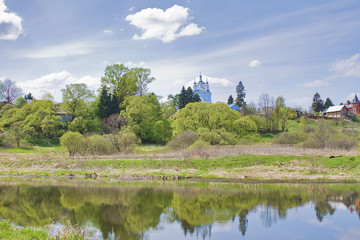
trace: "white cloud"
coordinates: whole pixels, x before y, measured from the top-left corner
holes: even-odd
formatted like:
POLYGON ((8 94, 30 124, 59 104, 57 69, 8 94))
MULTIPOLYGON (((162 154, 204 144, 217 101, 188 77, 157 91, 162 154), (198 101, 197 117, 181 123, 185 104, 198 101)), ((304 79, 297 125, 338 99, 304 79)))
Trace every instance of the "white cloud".
POLYGON ((36 49, 21 49, 14 53, 15 58, 29 58, 34 59, 51 58, 64 57, 80 55, 85 55, 91 53, 94 48, 103 46, 99 43, 85 42, 76 42, 72 43, 69 43, 52 46, 36 49))
POLYGON ((139 12, 127 16, 125 20, 130 22, 130 24, 134 25, 142 30, 142 35, 140 36, 136 34, 134 35, 133 39, 138 40, 142 40, 154 38, 159 39, 164 42, 170 42, 180 37, 197 35, 202 32, 203 28, 197 26, 197 24, 189 23, 189 20, 191 20, 190 14, 190 10, 191 9, 176 5, 175 5, 170 8, 164 10, 156 8, 150 8, 144 9, 139 12))
POLYGON ((182 79, 178 79, 174 81, 173 80, 173 85, 181 85, 185 83, 186 81, 182 79))
POLYGON ((108 35, 112 35, 113 34, 113 30, 109 29, 105 29, 104 32, 104 34, 108 35))
POLYGON ((299 84, 296 86, 305 87, 303 88, 319 87, 325 86, 329 84, 327 81, 321 80, 316 80, 312 82, 308 82, 303 84, 299 84))
POLYGON ((7 8, 4 2, 4 0, 0 0, 0 39, 5 40, 15 40, 19 37, 22 32, 22 18, 15 13, 11 12, 6 12, 7 8))
POLYGON ((135 10, 135 6, 132 7, 127 11, 131 12, 135 10))
POLYGON ((40 99, 43 94, 47 92, 52 94, 56 101, 60 102, 62 98, 61 91, 65 86, 69 84, 80 83, 85 83, 89 89, 96 91, 100 86, 100 77, 93 77, 88 75, 81 78, 77 78, 73 76, 68 71, 61 71, 63 72, 49 74, 36 79, 23 82, 19 82, 18 85, 26 92, 31 92, 35 98, 40 99))
POLYGON ((331 71, 333 71, 337 73, 341 76, 348 77, 360 77, 360 56, 359 52, 348 59, 340 60, 333 64, 331 71))
POLYGON ((258 60, 254 60, 250 62, 249 65, 250 67, 254 68, 260 65, 260 61, 258 60))
MULTIPOLYGON (((212 85, 219 86, 219 85, 225 87, 231 86, 234 84, 231 81, 224 78, 216 78, 203 75, 202 74, 202 79, 204 82, 208 81, 210 85, 210 89, 212 85)), ((197 83, 200 80, 198 76, 195 80, 196 80, 197 83)))
POLYGON ((122 64, 129 68, 134 68, 138 67, 145 68, 151 68, 144 63, 146 62, 141 62, 137 63, 135 62, 129 61, 124 63, 122 62, 115 62, 115 64, 120 64, 118 65, 122 64))

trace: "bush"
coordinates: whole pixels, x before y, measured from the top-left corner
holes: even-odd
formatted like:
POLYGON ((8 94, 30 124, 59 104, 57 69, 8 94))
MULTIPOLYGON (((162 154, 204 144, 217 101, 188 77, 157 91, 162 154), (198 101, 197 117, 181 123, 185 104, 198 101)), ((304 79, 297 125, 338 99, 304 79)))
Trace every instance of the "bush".
POLYGON ((196 140, 193 144, 188 147, 188 149, 193 150, 191 149, 196 149, 208 147, 210 146, 210 143, 205 141, 201 139, 197 139, 199 140, 196 140))
POLYGON ((278 134, 275 138, 273 142, 277 144, 297 144, 303 141, 304 141, 304 136, 298 132, 285 132, 278 134))
POLYGON ((86 138, 86 152, 91 154, 95 154, 102 155, 111 154, 116 152, 116 148, 112 141, 108 138, 104 136, 100 135, 93 135, 91 136, 86 138))
POLYGON ((61 137, 60 138, 60 144, 68 149, 70 157, 71 156, 74 156, 76 152, 77 153, 83 154, 85 152, 86 146, 85 140, 82 134, 75 132, 68 131, 61 137))
POLYGON ((328 147, 334 149, 338 149, 347 150, 356 149, 357 144, 358 146, 358 141, 345 136, 337 136, 337 137, 330 139, 328 143, 328 147))
POLYGON ((141 143, 140 139, 131 131, 128 129, 126 129, 121 131, 117 139, 118 147, 119 150, 124 152, 129 153, 133 151, 136 146, 137 145, 141 143))
POLYGON ((235 135, 229 132, 228 132, 224 129, 213 130, 211 131, 206 128, 200 128, 198 131, 199 137, 203 140, 210 143, 212 145, 235 145, 236 143, 235 135))
POLYGON ((179 134, 169 142, 168 142, 167 146, 171 149, 176 150, 189 148, 188 147, 191 145, 199 138, 198 134, 192 131, 185 131, 179 134))

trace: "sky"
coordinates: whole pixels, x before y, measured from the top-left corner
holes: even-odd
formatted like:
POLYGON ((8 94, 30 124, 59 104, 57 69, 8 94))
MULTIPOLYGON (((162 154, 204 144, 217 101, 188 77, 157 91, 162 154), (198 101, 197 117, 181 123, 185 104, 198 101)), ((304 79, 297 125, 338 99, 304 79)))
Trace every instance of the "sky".
POLYGON ((45 93, 51 93, 57 102, 61 102, 61 91, 66 85, 74 83, 85 83, 91 89, 97 91, 106 66, 121 62, 129 67, 142 67, 151 69, 152 75, 156 80, 149 85, 149 91, 166 98, 170 94, 178 94, 183 86, 191 86, 201 72, 203 79, 209 81, 212 94, 212 102, 226 102, 230 94, 236 96, 236 86, 241 80, 246 90, 245 102, 257 104, 260 95, 266 93, 273 97, 284 96, 287 105, 294 107, 301 106, 305 109, 309 109, 314 95, 317 91, 324 101, 328 96, 336 105, 352 99, 355 93, 360 93, 360 0, 255 0, 251 1, 239 0, 182 0, 176 1, 162 0, 0 0, 0 81, 8 78, 14 81, 27 93, 31 92, 34 97, 38 99, 45 93))

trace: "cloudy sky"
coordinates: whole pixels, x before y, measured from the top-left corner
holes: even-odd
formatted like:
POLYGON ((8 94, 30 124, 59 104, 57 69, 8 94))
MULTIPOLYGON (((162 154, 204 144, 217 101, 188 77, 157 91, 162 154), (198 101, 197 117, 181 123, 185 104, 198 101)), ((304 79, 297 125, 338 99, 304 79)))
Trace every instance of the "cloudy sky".
POLYGON ((246 101, 257 103, 260 94, 267 93, 275 98, 280 95, 284 96, 288 105, 309 107, 315 92, 319 92, 322 98, 330 97, 335 104, 344 102, 356 92, 360 92, 360 0, 257 0, 253 1, 237 0, 182 0, 176 1, 160 0, 0 0, 0 79, 10 78, 23 88, 25 94, 30 92, 38 99, 46 92, 52 93, 57 101, 61 101, 61 89, 71 83, 86 83, 91 89, 98 90, 106 66, 120 61, 130 67, 140 66, 150 68, 156 80, 149 86, 150 90, 162 96, 179 93, 183 85, 189 86, 200 73, 210 82, 213 102, 226 100, 230 94, 235 95, 235 87, 241 80, 246 90, 246 101))

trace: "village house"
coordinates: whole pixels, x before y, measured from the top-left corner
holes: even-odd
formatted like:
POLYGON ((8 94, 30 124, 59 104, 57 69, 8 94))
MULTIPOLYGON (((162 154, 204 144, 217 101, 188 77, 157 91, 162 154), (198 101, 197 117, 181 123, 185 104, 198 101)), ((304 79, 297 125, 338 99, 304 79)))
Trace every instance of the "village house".
POLYGON ((359 115, 360 113, 360 102, 356 94, 355 94, 354 98, 351 103, 348 99, 345 105, 348 110, 352 113, 356 115, 359 115))
POLYGON ((349 115, 349 111, 345 105, 340 105, 336 106, 330 106, 326 112, 326 116, 330 118, 336 118, 347 117, 349 115))

